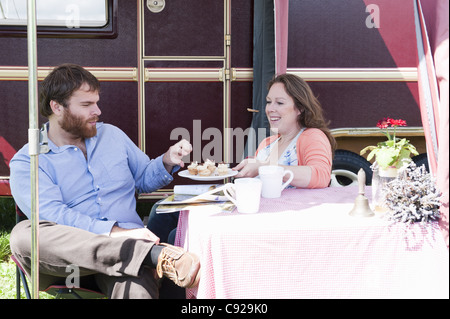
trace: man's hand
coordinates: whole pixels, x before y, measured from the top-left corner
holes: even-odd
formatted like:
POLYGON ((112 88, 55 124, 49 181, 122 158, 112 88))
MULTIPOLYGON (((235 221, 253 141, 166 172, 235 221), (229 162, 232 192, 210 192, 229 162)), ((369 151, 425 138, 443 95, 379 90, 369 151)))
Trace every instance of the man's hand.
POLYGON ((182 158, 187 155, 192 151, 192 147, 191 145, 187 140, 183 139, 169 148, 169 150, 164 154, 163 158, 163 162, 166 169, 169 173, 171 172, 173 167, 176 166, 184 167, 184 162, 183 164, 182 158))
POLYGON ((155 244, 159 244, 160 240, 157 236, 148 229, 146 228, 125 229, 117 226, 113 226, 110 233, 110 237, 128 237, 136 239, 142 239, 151 241, 155 243, 155 244))

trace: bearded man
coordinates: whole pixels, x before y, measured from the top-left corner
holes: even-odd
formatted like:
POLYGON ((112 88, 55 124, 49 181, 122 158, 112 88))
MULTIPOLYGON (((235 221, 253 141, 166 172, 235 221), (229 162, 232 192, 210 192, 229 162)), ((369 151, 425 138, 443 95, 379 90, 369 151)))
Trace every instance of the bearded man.
MULTIPOLYGON (((42 82, 40 93, 40 113, 49 119, 45 125, 48 136, 49 152, 39 155, 39 216, 40 252, 39 277, 41 290, 51 284, 61 284, 69 274, 65 267, 78 267, 82 282, 92 281, 110 298, 158 298, 158 278, 167 277, 181 287, 193 287, 197 285, 200 277, 200 265, 198 257, 179 248, 159 242, 159 238, 145 226, 136 211, 135 192, 152 192, 170 183, 173 179, 172 174, 183 166, 182 158, 193 150, 189 141, 183 140, 170 147, 166 153, 152 160, 135 145, 122 130, 112 125, 98 122, 101 112, 98 105, 100 85, 96 77, 82 67, 72 64, 65 64, 55 68, 42 82)), ((11 175, 10 182, 12 194, 17 204, 28 218, 31 213, 30 158, 27 143, 10 162, 11 175)), ((29 274, 31 266, 31 223, 26 219, 15 226, 10 237, 11 250, 17 260, 29 274)))

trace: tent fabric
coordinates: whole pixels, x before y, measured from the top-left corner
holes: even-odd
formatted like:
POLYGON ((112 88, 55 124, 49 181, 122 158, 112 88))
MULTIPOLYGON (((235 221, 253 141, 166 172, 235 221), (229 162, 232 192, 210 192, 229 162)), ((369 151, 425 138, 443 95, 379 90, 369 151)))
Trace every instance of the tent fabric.
POLYGON ((254 112, 245 150, 244 157, 253 156, 259 143, 269 134, 269 124, 265 112, 265 104, 267 92, 267 83, 272 79, 275 74, 275 56, 274 13, 274 0, 254 0, 254 10, 253 69, 253 94, 252 109, 258 112, 254 112))
POLYGON ((425 134, 427 142, 430 165, 438 187, 442 193, 441 217, 439 223, 448 248, 449 244, 449 120, 448 114, 449 108, 449 0, 434 0, 430 1, 416 0, 416 23, 420 24, 418 31, 418 49, 419 59, 418 64, 420 105, 425 134), (435 151, 433 144, 437 146, 435 151))
POLYGON ((439 145, 437 171, 437 185, 442 192, 443 199, 442 200, 440 225, 448 248, 449 244, 449 4, 448 0, 438 0, 436 7, 436 15, 434 39, 435 39, 434 48, 434 58, 436 71, 436 75, 438 80, 440 105, 439 114, 440 118, 438 136, 439 145))
POLYGON ((288 43, 288 31, 289 9, 289 0, 274 0, 275 20, 275 57, 276 61, 275 72, 277 75, 287 73, 287 65, 288 43))
POLYGON ((448 248, 449 244, 449 0, 439 0, 436 9, 437 13, 436 26, 436 47, 434 53, 436 68, 436 74, 438 79, 440 96, 440 123, 438 135, 440 146, 438 153, 437 181, 437 185, 442 192, 443 199, 442 201, 440 226, 443 231, 444 237, 448 248))
POLYGON ((287 69, 288 35, 289 0, 254 0, 254 36, 253 67, 253 97, 252 108, 258 112, 253 113, 253 117, 248 137, 248 141, 245 148, 244 157, 253 156, 260 142, 270 134, 268 121, 265 112, 265 101, 267 93, 267 84, 275 75, 286 73, 287 69))
POLYGON ((418 79, 420 107, 422 122, 426 138, 427 150, 430 170, 434 176, 436 173, 438 150, 438 140, 437 136, 439 117, 438 111, 439 107, 437 84, 431 51, 428 38, 427 31, 420 2, 420 0, 415 1, 415 18, 417 43, 418 65, 418 79))

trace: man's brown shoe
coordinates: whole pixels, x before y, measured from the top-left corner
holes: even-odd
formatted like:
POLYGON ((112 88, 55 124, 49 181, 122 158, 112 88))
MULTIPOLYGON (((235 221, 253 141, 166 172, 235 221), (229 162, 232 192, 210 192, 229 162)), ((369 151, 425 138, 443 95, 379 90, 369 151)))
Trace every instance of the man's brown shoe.
POLYGON ((160 244, 166 246, 162 250, 158 258, 158 263, 156 268, 158 276, 161 278, 165 276, 172 280, 177 285, 184 288, 189 288, 196 287, 200 279, 200 265, 199 258, 194 254, 184 251, 182 248, 166 244, 160 244))

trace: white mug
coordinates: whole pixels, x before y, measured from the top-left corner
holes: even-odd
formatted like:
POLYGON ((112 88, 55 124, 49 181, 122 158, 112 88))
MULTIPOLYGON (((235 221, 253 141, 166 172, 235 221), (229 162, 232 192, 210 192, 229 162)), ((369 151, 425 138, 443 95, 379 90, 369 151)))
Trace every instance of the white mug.
POLYGON ((292 171, 282 168, 284 167, 272 165, 258 167, 259 177, 262 182, 262 189, 261 196, 265 198, 277 198, 281 196, 282 190, 286 188, 293 179, 294 175, 292 171), (290 175, 289 179, 283 184, 283 177, 288 174, 290 175))
POLYGON ((230 183, 227 184, 223 191, 226 197, 235 204, 239 213, 257 213, 259 210, 261 193, 262 181, 256 178, 240 178, 234 180, 234 184, 230 183))

